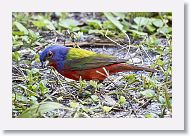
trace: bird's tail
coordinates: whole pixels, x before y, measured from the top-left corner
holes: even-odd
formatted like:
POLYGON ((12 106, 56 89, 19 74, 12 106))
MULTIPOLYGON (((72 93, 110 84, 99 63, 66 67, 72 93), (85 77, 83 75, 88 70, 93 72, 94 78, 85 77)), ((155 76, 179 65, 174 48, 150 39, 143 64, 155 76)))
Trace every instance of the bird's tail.
POLYGON ((129 64, 119 63, 120 64, 115 64, 113 65, 109 68, 107 69, 112 73, 113 73, 125 71, 144 71, 142 70, 149 72, 157 72, 157 70, 145 67, 142 67, 129 64))
POLYGON ((125 70, 129 71, 128 70, 132 71, 130 70, 135 71, 144 71, 142 70, 149 72, 157 72, 157 70, 150 68, 146 67, 142 67, 129 64, 123 64, 123 68, 124 66, 125 70))

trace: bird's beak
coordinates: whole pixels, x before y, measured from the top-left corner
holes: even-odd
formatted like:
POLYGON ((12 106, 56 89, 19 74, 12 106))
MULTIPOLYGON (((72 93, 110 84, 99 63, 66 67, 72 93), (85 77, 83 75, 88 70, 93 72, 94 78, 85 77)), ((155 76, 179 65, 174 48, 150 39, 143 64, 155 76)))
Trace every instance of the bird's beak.
POLYGON ((42 66, 41 64, 42 68, 48 67, 47 66, 49 65, 49 61, 47 60, 43 62, 41 62, 42 66))

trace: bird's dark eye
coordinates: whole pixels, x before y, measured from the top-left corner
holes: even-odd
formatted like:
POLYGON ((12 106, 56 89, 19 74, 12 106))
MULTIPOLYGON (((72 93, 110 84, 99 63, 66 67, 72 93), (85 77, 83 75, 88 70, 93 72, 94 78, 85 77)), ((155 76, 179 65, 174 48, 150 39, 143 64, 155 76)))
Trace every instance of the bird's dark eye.
POLYGON ((49 51, 47 55, 49 59, 50 58, 53 56, 53 52, 49 51))

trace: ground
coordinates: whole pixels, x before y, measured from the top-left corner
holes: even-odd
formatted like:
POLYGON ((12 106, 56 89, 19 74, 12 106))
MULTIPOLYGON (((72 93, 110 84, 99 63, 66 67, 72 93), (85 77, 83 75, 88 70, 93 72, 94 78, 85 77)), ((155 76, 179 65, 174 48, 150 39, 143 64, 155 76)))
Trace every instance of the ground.
POLYGON ((172 59, 172 18, 171 13, 13 13, 13 29, 12 38, 13 42, 12 51, 12 95, 12 114, 13 118, 19 117, 24 118, 40 117, 45 118, 62 118, 79 117, 106 118, 172 118, 172 59), (50 67, 43 69, 41 66, 38 53, 46 46, 56 44, 78 48, 78 47, 94 51, 98 53, 107 54, 127 59, 126 63, 143 66, 150 67, 158 71, 154 73, 149 73, 144 71, 132 72, 121 72, 110 76, 102 82, 94 81, 74 81, 64 77, 50 67))

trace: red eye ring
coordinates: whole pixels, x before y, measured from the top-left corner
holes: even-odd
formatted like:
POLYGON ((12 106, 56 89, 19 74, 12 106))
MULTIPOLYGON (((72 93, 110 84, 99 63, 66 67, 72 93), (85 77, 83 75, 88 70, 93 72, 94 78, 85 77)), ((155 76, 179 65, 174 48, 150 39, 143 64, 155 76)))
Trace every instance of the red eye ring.
POLYGON ((53 52, 51 51, 48 52, 48 57, 52 57, 53 56, 53 52))

